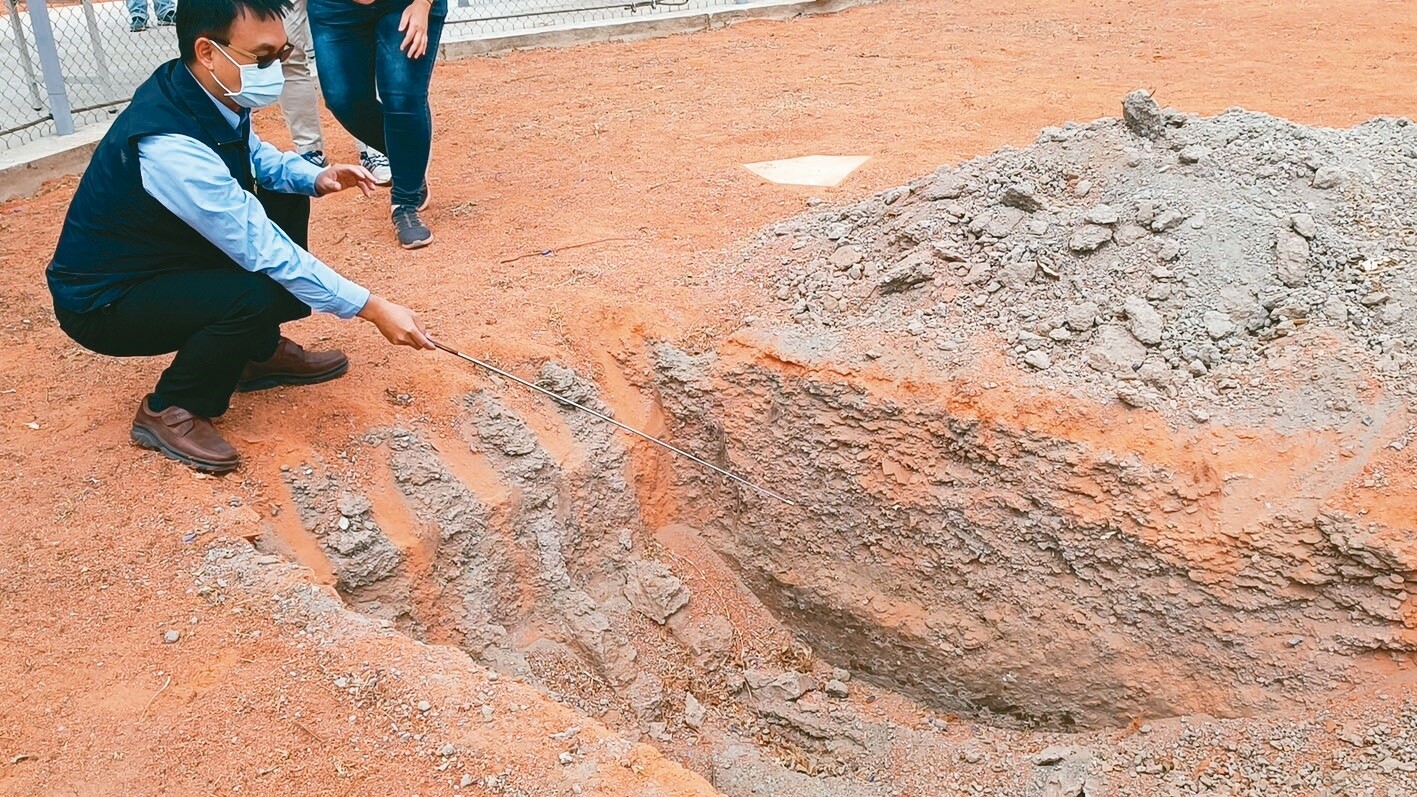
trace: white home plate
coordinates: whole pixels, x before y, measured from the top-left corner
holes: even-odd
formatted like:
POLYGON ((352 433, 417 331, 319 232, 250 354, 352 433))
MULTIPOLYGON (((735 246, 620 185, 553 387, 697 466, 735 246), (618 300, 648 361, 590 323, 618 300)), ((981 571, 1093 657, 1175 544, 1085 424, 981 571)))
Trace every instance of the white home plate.
POLYGON ((745 164, 745 168, 772 182, 780 184, 827 187, 836 186, 860 166, 869 160, 869 156, 835 156, 813 155, 804 157, 745 164))

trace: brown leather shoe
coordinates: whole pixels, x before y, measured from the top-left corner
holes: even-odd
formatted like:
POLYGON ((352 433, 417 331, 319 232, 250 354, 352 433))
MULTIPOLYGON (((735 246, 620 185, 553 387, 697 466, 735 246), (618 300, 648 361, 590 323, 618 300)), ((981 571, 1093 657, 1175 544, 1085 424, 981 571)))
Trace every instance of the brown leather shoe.
POLYGON ((301 346, 282 336, 274 355, 264 362, 247 362, 236 387, 238 391, 248 392, 290 385, 307 385, 328 381, 343 375, 348 369, 348 358, 341 351, 317 352, 306 352, 301 346))
POLYGON ((215 473, 225 473, 237 467, 240 461, 239 453, 226 442, 208 419, 174 406, 155 413, 150 408, 148 398, 144 397, 132 424, 131 437, 137 445, 154 450, 200 471, 215 473))

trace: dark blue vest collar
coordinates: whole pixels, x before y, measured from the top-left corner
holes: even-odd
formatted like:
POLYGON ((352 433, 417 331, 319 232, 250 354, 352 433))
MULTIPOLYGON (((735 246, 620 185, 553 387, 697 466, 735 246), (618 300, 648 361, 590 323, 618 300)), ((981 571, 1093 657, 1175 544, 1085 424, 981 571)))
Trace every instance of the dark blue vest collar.
POLYGON ((219 145, 224 146, 242 142, 241 134, 232 126, 215 105, 212 97, 197 81, 183 62, 178 59, 170 64, 169 79, 175 95, 172 100, 181 105, 200 123, 207 134, 219 145))

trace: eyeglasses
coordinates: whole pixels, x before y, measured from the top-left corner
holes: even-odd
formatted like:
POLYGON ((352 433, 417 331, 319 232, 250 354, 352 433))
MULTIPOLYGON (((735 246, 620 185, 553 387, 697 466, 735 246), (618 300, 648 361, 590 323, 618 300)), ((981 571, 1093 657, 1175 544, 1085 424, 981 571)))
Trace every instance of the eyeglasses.
POLYGON ((295 45, 289 41, 273 55, 259 56, 234 46, 227 42, 212 38, 211 41, 247 58, 253 59, 257 68, 264 69, 277 62, 285 62, 293 52, 295 45))

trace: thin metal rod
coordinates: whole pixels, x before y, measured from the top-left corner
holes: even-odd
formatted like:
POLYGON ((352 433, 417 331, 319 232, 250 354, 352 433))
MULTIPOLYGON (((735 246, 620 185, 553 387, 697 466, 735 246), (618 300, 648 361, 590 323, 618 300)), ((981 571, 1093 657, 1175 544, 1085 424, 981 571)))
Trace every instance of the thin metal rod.
MULTIPOLYGON (((29 52, 29 43, 25 34, 22 18, 16 0, 6 0, 7 9, 20 62, 26 77, 26 82, 30 92, 33 110, 37 111, 48 109, 38 88, 41 82, 29 52)), ((47 117, 38 121, 46 121, 47 117)))
POLYGON ((464 360, 584 412, 682 456, 761 493, 791 506, 797 506, 795 502, 773 491, 756 484, 659 439, 625 424, 615 419, 509 373, 490 364, 467 355, 434 339, 429 338, 437 348, 464 360))
POLYGON ((84 12, 91 48, 100 77, 109 95, 117 92, 111 71, 107 61, 106 53, 93 5, 93 0, 80 0, 84 12))

